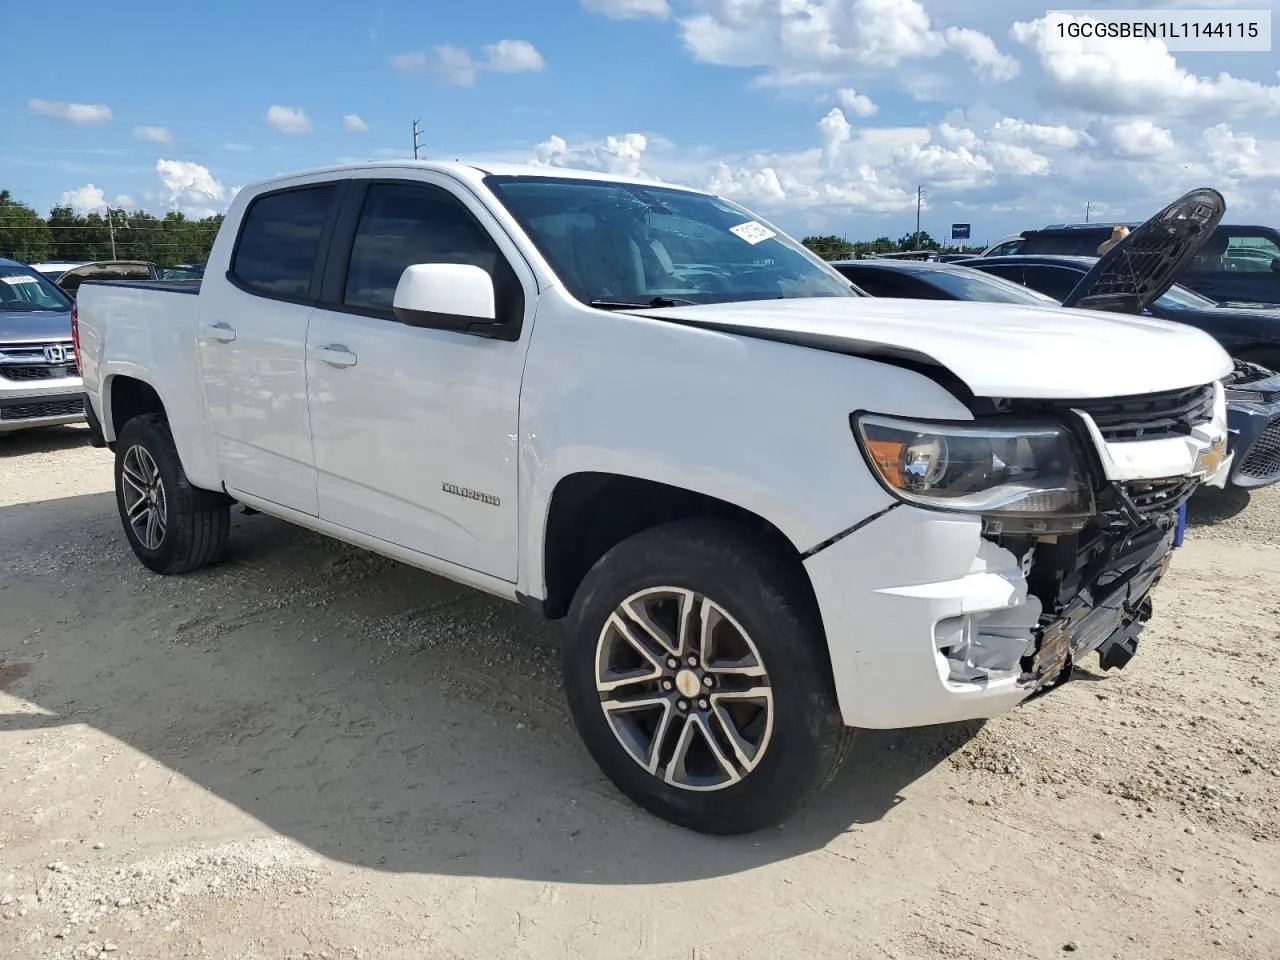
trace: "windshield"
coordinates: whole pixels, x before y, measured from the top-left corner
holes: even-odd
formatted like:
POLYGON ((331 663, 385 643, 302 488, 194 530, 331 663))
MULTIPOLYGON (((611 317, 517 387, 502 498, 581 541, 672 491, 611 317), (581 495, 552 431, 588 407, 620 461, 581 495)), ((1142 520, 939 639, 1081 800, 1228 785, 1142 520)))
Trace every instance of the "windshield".
POLYGON ((664 187, 567 178, 490 176, 485 181, 527 233, 571 293, 580 301, 602 305, 675 305, 667 302, 710 303, 786 298, 859 296, 847 280, 796 242, 766 226, 742 208, 712 196, 664 187))
POLYGON ((1165 309, 1176 310, 1200 310, 1217 307, 1216 303, 1180 285, 1175 285, 1167 292, 1155 301, 1154 305, 1165 309))
POLYGON ((71 301, 51 282, 32 269, 22 266, 0 265, 0 311, 13 312, 38 311, 70 311, 71 301))
POLYGON ((955 271, 943 270, 930 271, 925 275, 928 282, 961 300, 1039 305, 1059 305, 1059 301, 1017 283, 974 270, 964 269, 955 271))

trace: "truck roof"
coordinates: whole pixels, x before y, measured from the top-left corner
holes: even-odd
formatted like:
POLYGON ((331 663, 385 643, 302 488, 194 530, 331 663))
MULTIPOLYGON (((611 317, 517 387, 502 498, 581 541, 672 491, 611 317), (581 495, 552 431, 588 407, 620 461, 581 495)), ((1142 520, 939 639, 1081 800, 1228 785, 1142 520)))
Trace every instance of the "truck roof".
POLYGON ((263 179, 247 185, 247 189, 256 189, 269 184, 322 174, 335 174, 352 171, 417 169, 440 172, 479 187, 486 176, 543 177, 567 178, 613 182, 698 192, 692 188, 647 178, 621 176, 603 171, 587 170, 536 164, 518 164, 502 162, 472 162, 401 159, 397 160, 382 160, 326 166, 263 179))

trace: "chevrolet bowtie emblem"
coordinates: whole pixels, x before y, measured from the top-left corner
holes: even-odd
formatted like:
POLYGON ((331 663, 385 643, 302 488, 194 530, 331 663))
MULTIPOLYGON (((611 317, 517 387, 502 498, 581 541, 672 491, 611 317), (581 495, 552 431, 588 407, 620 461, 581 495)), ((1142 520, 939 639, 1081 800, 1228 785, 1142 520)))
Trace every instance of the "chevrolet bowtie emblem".
POLYGON ((1210 447, 1198 453, 1193 473, 1209 476, 1218 470, 1227 455, 1227 441, 1225 437, 1214 442, 1210 447))

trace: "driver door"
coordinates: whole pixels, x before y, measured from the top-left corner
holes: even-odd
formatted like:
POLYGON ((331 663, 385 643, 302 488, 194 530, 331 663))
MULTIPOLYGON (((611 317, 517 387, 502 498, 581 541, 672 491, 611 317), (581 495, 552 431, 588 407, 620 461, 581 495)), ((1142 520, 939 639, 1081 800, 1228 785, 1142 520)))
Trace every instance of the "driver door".
POLYGON ((354 179, 337 226, 322 302, 311 315, 307 338, 307 394, 318 478, 319 517, 324 520, 420 553, 512 582, 517 577, 519 425, 520 385, 536 299, 533 275, 489 213, 475 198, 454 193, 443 179, 396 180, 354 179), (471 263, 483 267, 495 282, 498 317, 505 323, 504 339, 456 330, 411 326, 397 320, 390 306, 403 269, 419 263, 471 263))

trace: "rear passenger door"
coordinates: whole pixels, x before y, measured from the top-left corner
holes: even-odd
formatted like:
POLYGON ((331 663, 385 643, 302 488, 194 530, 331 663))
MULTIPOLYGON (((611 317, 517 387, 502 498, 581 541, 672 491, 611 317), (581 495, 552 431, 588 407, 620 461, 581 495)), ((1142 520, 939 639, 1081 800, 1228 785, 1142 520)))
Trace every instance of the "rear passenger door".
POLYGON ((520 385, 536 299, 535 278, 516 248, 481 203, 459 185, 440 174, 426 173, 414 180, 353 179, 335 234, 321 302, 312 318, 307 341, 308 397, 318 477, 320 518, 425 555, 514 583, 517 577, 519 418, 520 385), (395 319, 391 301, 405 266, 434 261, 480 265, 494 279, 500 338, 448 328, 412 326, 395 319))
POLYGON ((206 404, 217 440, 220 470, 230 492, 246 494, 314 516, 317 512, 317 484, 307 401, 305 350, 307 327, 320 284, 323 256, 344 186, 341 181, 317 183, 268 192, 248 202, 226 276, 205 277, 201 292, 197 339, 206 404))

